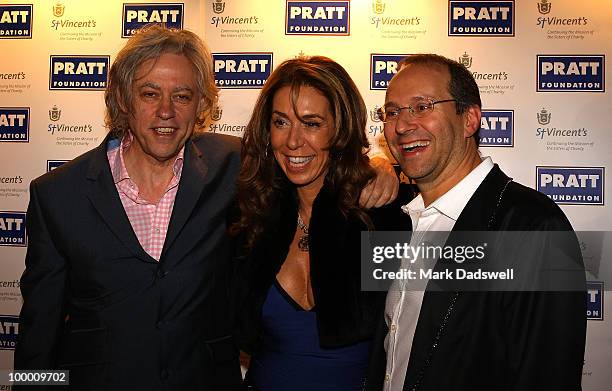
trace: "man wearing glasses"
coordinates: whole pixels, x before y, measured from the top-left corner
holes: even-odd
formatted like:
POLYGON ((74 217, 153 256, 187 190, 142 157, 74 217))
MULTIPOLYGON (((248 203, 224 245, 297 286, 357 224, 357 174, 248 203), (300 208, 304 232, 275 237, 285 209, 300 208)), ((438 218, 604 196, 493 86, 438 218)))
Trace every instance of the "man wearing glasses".
MULTIPOLYGON (((433 390, 580 390, 586 328, 584 292, 579 290, 564 292, 459 291, 405 290, 395 281, 388 292, 385 309, 385 322, 374 357, 368 389, 380 391, 433 390)), ((489 157, 481 157, 478 150, 478 132, 481 122, 481 101, 478 87, 471 73, 461 64, 438 55, 422 54, 406 58, 388 87, 384 107, 379 110, 389 148, 403 171, 419 188, 420 194, 402 209, 411 216, 414 236, 436 231, 572 231, 572 227, 560 208, 544 195, 512 181, 489 157)), ((569 241, 570 252, 581 270, 582 262, 577 242, 569 241)))

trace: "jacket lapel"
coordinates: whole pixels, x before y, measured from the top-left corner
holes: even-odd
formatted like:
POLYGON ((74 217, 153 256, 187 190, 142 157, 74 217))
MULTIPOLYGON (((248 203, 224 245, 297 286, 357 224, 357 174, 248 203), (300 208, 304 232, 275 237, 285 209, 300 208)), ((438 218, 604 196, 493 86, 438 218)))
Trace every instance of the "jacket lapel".
POLYGON ((86 176, 88 181, 87 196, 101 218, 118 239, 133 253, 135 257, 147 262, 156 262, 142 248, 132 228, 128 218, 125 212, 114 183, 108 161, 106 147, 111 137, 108 135, 101 145, 95 150, 86 176))
POLYGON ((205 188, 209 183, 213 173, 209 172, 209 161, 213 161, 214 156, 207 157, 202 152, 194 143, 191 139, 185 146, 184 162, 179 185, 162 253, 160 260, 165 258, 164 256, 177 240, 179 233, 183 230, 194 210, 205 188))
MULTIPOLYGON (((452 333, 453 325, 453 308, 462 304, 462 294, 456 297, 456 292, 446 291, 425 291, 413 342, 403 390, 411 390, 425 375, 430 362, 435 354, 435 345, 444 341, 443 334, 452 333), (448 315, 448 321, 443 330, 440 330, 444 320, 448 315)), ((503 173, 496 163, 493 168, 485 178, 464 208, 453 228, 453 232, 464 231, 486 231, 493 227, 496 215, 503 193, 510 178, 503 173)), ((452 242, 452 232, 447 243, 452 242)))

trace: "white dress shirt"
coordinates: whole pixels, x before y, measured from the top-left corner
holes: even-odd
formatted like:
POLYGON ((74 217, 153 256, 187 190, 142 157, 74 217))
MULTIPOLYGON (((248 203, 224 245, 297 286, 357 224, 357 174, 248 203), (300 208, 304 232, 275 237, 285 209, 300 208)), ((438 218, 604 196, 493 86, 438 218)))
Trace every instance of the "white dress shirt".
MULTIPOLYGON (((395 280, 391 286, 387 295, 385 309, 385 320, 389 329, 385 342, 387 357, 384 391, 402 391, 404 384, 410 353, 425 290, 411 290, 405 289, 405 281, 395 280)), ((402 207, 403 211, 411 216, 413 232, 410 244, 415 245, 428 241, 426 237, 428 231, 442 231, 447 232, 452 230, 459 216, 472 196, 493 167, 493 163, 490 157, 485 157, 479 165, 451 189, 428 206, 424 206, 423 198, 420 194, 408 204, 402 207)), ((418 260, 411 266, 413 270, 423 264, 423 260, 418 260)), ((445 240, 444 236, 436 235, 436 241, 445 240)), ((439 246, 445 243, 432 243, 439 246)), ((403 261, 402 268, 407 266, 403 261)))

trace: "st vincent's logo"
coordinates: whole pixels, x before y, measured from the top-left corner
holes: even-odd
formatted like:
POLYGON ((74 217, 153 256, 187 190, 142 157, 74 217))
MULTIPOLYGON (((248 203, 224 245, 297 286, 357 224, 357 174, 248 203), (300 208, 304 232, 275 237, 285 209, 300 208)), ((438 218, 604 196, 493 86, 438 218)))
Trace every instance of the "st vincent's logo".
POLYGON ((169 28, 182 29, 184 20, 184 3, 140 3, 136 4, 124 3, 123 6, 122 31, 122 38, 128 38, 135 34, 139 29, 148 24, 162 24, 169 28))
POLYGON ((301 1, 287 0, 286 7, 285 35, 329 35, 346 36, 350 35, 350 2, 346 0, 306 1, 301 1))
POLYGON ((32 20, 33 16, 33 4, 17 4, 13 5, 9 4, 0 4, 0 39, 32 39, 32 28, 33 24, 32 20))
POLYGON ((448 36, 505 36, 510 37, 514 36, 515 20, 515 4, 514 0, 508 1, 469 1, 449 0, 448 23, 448 36))
POLYGON ((49 118, 50 120, 55 122, 59 120, 61 117, 61 110, 56 106, 52 106, 54 107, 50 110, 49 111, 49 118))
POLYGON ((214 121, 218 121, 222 118, 222 114, 223 110, 216 104, 215 104, 212 109, 211 112, 211 119, 214 121))
POLYGON ((546 14, 550 13, 552 5, 549 1, 545 0, 542 0, 538 3, 537 4, 538 10, 540 14, 546 14))
POLYGON ((381 122, 381 121, 378 115, 378 111, 380 110, 381 106, 375 105, 370 110, 370 117, 371 121, 376 122, 381 122))
POLYGON ((54 17, 61 17, 64 15, 65 7, 61 2, 57 2, 52 8, 53 13, 54 17))
POLYGON ((379 15, 384 13, 386 5, 384 0, 374 0, 372 4, 372 9, 375 14, 379 15))
POLYGON ((460 57, 459 56, 458 62, 463 65, 467 68, 469 69, 471 67, 472 63, 472 57, 467 54, 467 52, 463 52, 465 53, 460 57))
POLYGON ((220 14, 224 12, 225 8, 225 2, 221 0, 214 0, 213 5, 213 12, 216 14, 220 14))
POLYGON ((542 125, 547 125, 550 123, 551 117, 551 113, 549 112, 544 108, 543 107, 541 111, 537 113, 537 119, 539 124, 542 125))

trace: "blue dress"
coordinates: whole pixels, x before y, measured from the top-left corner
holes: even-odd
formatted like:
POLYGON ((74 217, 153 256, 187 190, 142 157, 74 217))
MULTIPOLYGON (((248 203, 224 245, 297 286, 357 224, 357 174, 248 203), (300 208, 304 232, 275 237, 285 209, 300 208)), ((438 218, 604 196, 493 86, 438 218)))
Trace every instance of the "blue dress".
POLYGON ((261 391, 358 391, 362 389, 365 371, 368 363, 370 341, 361 342, 341 348, 325 349, 320 347, 316 319, 316 309, 309 311, 304 310, 284 290, 276 280, 269 290, 262 310, 263 338, 261 349, 252 357, 249 372, 247 376, 251 385, 261 391))

